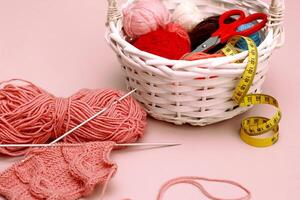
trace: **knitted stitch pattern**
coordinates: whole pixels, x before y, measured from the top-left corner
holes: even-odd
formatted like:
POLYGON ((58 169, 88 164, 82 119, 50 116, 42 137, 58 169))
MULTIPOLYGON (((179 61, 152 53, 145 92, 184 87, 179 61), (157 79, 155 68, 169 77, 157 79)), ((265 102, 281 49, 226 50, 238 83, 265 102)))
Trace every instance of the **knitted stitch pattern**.
POLYGON ((45 148, 34 149, 29 152, 24 160, 15 164, 10 168, 0 174, 0 194, 9 200, 74 200, 89 195, 97 184, 101 184, 105 188, 107 183, 117 170, 117 165, 109 160, 109 155, 115 144, 114 142, 94 142, 90 143, 86 143, 76 146, 64 146, 64 144, 45 148))

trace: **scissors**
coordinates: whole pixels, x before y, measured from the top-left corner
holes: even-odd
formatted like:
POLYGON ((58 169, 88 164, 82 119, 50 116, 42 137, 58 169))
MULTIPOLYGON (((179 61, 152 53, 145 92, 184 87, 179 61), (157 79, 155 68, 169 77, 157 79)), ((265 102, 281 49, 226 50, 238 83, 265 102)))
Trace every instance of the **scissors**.
POLYGON ((263 13, 258 13, 252 14, 246 17, 244 12, 241 10, 229 10, 221 15, 219 19, 219 29, 211 35, 211 37, 203 43, 196 48, 193 52, 206 52, 220 43, 224 43, 228 41, 229 39, 230 38, 236 35, 248 36, 258 31, 264 27, 267 22, 267 15, 263 13), (247 29, 240 32, 237 31, 237 28, 242 25, 253 22, 257 21, 255 20, 261 20, 261 21, 250 28, 247 29), (239 16, 239 18, 235 21, 231 23, 226 24, 224 20, 234 16, 239 16))

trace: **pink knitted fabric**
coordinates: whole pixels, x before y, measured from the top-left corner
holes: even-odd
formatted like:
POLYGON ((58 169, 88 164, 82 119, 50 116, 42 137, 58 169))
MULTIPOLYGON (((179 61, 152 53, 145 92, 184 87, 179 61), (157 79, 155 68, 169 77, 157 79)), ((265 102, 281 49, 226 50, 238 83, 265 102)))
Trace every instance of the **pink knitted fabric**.
POLYGON ((0 194, 9 200, 74 200, 89 195, 97 184, 102 184, 104 192, 107 183, 117 170, 117 165, 109 160, 109 155, 115 143, 113 142, 95 142, 91 143, 86 143, 76 146, 65 146, 63 143, 56 146, 31 150, 23 161, 17 163, 7 170, 0 174, 0 194))

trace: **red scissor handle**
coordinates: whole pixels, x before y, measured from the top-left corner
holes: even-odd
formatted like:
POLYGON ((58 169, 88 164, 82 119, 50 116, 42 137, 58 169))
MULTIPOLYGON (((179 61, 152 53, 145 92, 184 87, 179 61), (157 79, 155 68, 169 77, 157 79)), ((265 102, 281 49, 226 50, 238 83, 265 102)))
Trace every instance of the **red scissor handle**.
POLYGON ((212 38, 216 36, 220 38, 220 43, 225 43, 229 38, 233 36, 238 35, 248 36, 258 31, 264 27, 267 22, 267 15, 263 13, 256 13, 245 17, 245 13, 241 10, 231 10, 224 13, 220 16, 219 23, 219 28, 216 32, 212 34, 212 38), (255 20, 261 20, 261 21, 250 28, 240 32, 237 32, 237 28, 242 25, 245 24, 253 22, 258 22, 255 20), (226 24, 224 20, 234 16, 239 16, 239 18, 235 21, 231 23, 226 24))
POLYGON ((234 10, 230 10, 225 12, 220 16, 219 21, 219 27, 221 28, 228 25, 229 26, 230 24, 230 26, 238 22, 238 20, 244 19, 245 18, 245 14, 244 11, 236 9, 234 10), (234 16, 239 16, 239 17, 235 22, 229 23, 225 23, 226 20, 234 16))
POLYGON ((236 27, 235 32, 237 33, 235 34, 246 36, 250 35, 258 31, 264 27, 267 22, 267 15, 263 13, 256 13, 252 14, 243 19, 240 20, 240 25, 236 27), (237 32, 237 28, 241 25, 257 21, 258 20, 262 20, 258 23, 254 24, 251 28, 244 30, 240 32, 237 32))

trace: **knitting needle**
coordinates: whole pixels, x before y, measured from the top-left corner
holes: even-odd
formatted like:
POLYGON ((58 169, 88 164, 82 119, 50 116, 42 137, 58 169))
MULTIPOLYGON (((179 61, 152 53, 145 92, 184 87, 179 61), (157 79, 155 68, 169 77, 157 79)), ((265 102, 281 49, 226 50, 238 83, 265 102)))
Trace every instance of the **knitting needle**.
POLYGON ((86 120, 81 123, 68 131, 64 134, 48 144, 46 145, 51 145, 59 141, 68 135, 82 126, 95 118, 106 111, 110 106, 114 105, 120 101, 121 101, 136 91, 136 89, 134 89, 117 100, 115 101, 107 107, 104 108, 100 111, 86 120))
MULTIPOLYGON (((107 107, 104 108, 97 113, 81 123, 70 130, 68 131, 64 134, 48 144, 0 144, 0 147, 48 147, 51 145, 53 145, 68 135, 82 126, 95 118, 104 112, 111 106, 121 101, 136 91, 136 89, 134 89, 118 99, 118 100, 115 101, 107 107)), ((128 143, 126 144, 116 144, 114 145, 120 147, 137 146, 156 146, 160 147, 169 146, 173 146, 182 145, 178 143, 128 143)), ((63 144, 63 146, 74 146, 79 145, 81 144, 63 144)))
MULTIPOLYGON (((179 143, 125 143, 123 144, 116 144, 113 146, 120 147, 132 147, 149 146, 165 147, 170 146, 175 146, 182 145, 179 143)), ((0 148, 6 147, 4 148, 13 147, 49 147, 49 144, 0 144, 0 148)), ((65 143, 61 144, 52 144, 52 146, 76 146, 83 145, 80 143, 65 143)))

